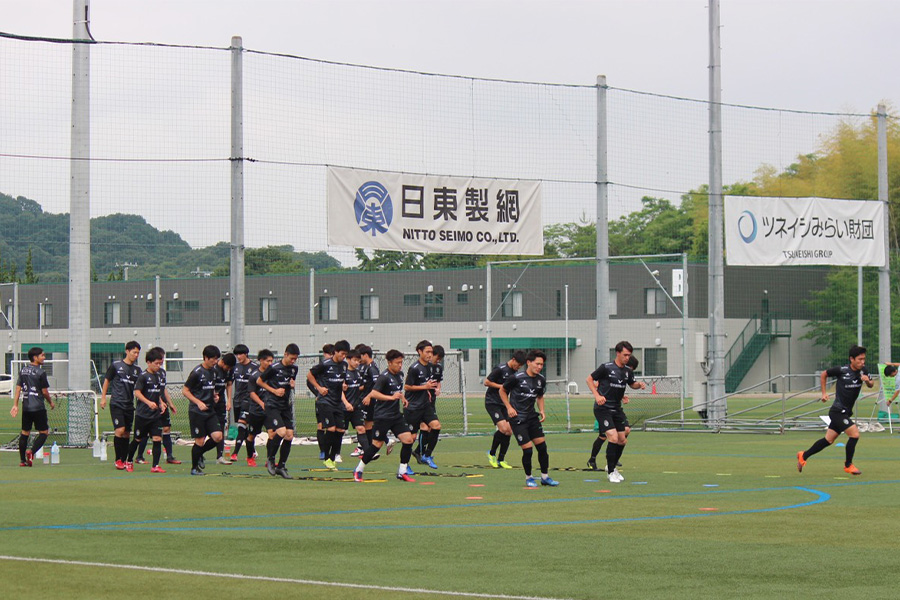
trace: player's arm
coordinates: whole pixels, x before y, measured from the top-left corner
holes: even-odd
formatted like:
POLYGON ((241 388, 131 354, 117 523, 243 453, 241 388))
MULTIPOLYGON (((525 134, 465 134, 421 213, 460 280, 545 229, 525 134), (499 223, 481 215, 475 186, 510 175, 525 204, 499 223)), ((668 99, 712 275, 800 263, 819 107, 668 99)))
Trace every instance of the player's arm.
POLYGON ((487 387, 499 390, 499 389, 503 387, 501 383, 497 383, 491 380, 489 376, 484 379, 483 384, 486 388, 487 387))
POLYGON ((15 418, 19 412, 18 406, 22 388, 20 384, 17 384, 14 391, 13 404, 10 411, 11 416, 15 418))
POLYGON ((513 417, 517 416, 517 411, 511 406, 509 398, 508 391, 504 385, 499 389, 499 393, 501 400, 505 406, 509 417, 513 417))
POLYGON ((191 391, 191 390, 188 386, 193 384, 197 380, 198 376, 193 372, 192 372, 185 383, 182 390, 183 395, 192 403, 198 406, 201 411, 206 411, 208 408, 207 404, 198 399, 191 391))
POLYGON ((865 382, 868 388, 870 388, 874 387, 874 381, 871 376, 867 373, 865 373, 861 375, 861 379, 865 382))
POLYGON ((176 414, 177 410, 169 392, 167 387, 163 387, 163 391, 162 394, 166 404, 167 404, 169 409, 171 410, 172 414, 176 414))
POLYGON ((900 395, 900 387, 898 387, 895 391, 890 399, 887 403, 888 403, 889 406, 897 397, 899 393, 900 395))
POLYGON ((326 396, 328 393, 328 389, 325 387, 320 385, 312 371, 315 369, 315 366, 307 372, 307 382, 318 392, 320 396, 326 396))
POLYGON ((543 395, 537 397, 536 401, 536 405, 539 411, 540 419, 541 423, 545 420, 544 397, 543 395))
MULTIPOLYGON (((278 397, 283 397, 285 393, 285 390, 281 388, 275 388, 271 386, 264 380, 265 374, 262 374, 257 380, 257 385, 261 387, 270 393, 278 397)), ((265 373, 269 373, 268 369, 265 373)))
POLYGON ((105 409, 107 402, 107 396, 110 380, 111 379, 105 378, 102 385, 101 392, 101 401, 100 405, 101 409, 105 409))
POLYGON ((594 379, 594 375, 593 373, 587 377, 586 380, 587 385, 593 396, 597 405, 604 405, 606 402, 606 398, 599 393, 598 388, 598 381, 594 379))
POLYGON ((233 405, 233 383, 229 381, 226 385, 226 391, 225 389, 226 397, 226 410, 231 412, 233 405))
POLYGON ((151 401, 143 394, 142 390, 135 388, 134 392, 134 396, 141 402, 145 404, 150 408, 154 410, 159 409, 156 403, 151 401))
POLYGON ((354 408, 352 404, 348 401, 344 392, 342 391, 341 395, 341 399, 343 403, 345 410, 350 412, 354 411, 354 408))
POLYGON ((823 370, 820 375, 821 399, 822 402, 828 402, 828 394, 826 388, 827 381, 828 375, 828 370, 823 370))
POLYGON ((259 405, 262 409, 265 409, 265 405, 264 401, 258 396, 258 394, 254 391, 250 393, 250 397, 252 401, 259 405))

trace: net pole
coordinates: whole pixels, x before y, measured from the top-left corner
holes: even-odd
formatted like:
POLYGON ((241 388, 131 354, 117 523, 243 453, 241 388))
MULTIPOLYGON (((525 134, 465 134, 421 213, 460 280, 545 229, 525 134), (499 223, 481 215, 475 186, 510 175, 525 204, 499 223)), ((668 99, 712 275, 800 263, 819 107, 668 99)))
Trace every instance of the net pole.
POLYGON ((886 106, 882 102, 877 106, 878 195, 881 203, 884 226, 884 234, 883 239, 885 258, 885 265, 878 268, 879 296, 879 362, 891 362, 891 335, 890 266, 890 244, 889 240, 890 222, 888 176, 887 136, 886 125, 886 106))
POLYGON ((486 266, 486 313, 485 350, 486 354, 485 359, 485 363, 486 373, 490 373, 492 366, 492 332, 491 328, 492 314, 492 266, 489 261, 486 266))
POLYGON ((599 75, 597 79, 597 160, 596 172, 597 176, 596 191, 596 322, 595 366, 606 362, 604 356, 609 346, 608 340, 609 332, 609 255, 608 232, 608 168, 607 109, 608 105, 606 75, 599 75))
POLYGON ((465 376, 465 370, 462 363, 462 356, 460 355, 457 360, 458 372, 458 379, 460 383, 462 398, 463 426, 463 434, 468 435, 469 431, 469 427, 467 403, 467 388, 465 376))
POLYGON ((244 301, 245 297, 244 240, 244 192, 243 105, 242 96, 243 82, 242 59, 242 38, 234 35, 231 40, 231 218, 230 287, 230 339, 232 348, 244 341, 244 324, 245 318, 244 301))
POLYGON ((161 284, 160 277, 158 274, 155 278, 155 300, 154 309, 155 313, 154 317, 156 346, 159 346, 161 339, 161 293, 161 284))
POLYGON ((569 380, 570 376, 569 365, 569 299, 568 297, 569 285, 565 284, 564 288, 565 298, 565 339, 564 343, 565 363, 565 391, 567 422, 567 431, 571 431, 571 414, 569 388, 569 380))
POLYGON ((682 347, 681 368, 682 379, 680 388, 681 414, 681 420, 684 421, 685 399, 685 388, 687 380, 687 367, 688 345, 687 339, 688 299, 688 273, 687 254, 682 252, 682 302, 681 321, 682 347))

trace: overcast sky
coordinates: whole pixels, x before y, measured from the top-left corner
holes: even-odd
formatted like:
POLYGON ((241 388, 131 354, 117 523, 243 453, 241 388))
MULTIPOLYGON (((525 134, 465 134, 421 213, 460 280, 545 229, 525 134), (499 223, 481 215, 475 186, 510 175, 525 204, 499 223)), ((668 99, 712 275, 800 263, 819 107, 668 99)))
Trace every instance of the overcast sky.
MULTIPOLYGON (((231 35, 242 35, 245 48, 362 64, 478 77, 593 85, 597 74, 606 74, 610 86, 703 99, 707 97, 708 13, 706 0, 597 0, 583 1, 561 0, 364 0, 91 0, 91 29, 96 40, 228 46, 231 35)), ((808 110, 867 112, 882 100, 900 102, 900 79, 892 75, 890 65, 897 55, 896 25, 900 22, 900 1, 887 0, 725 0, 721 1, 723 98, 726 102, 808 110)), ((72 37, 72 0, 0 0, 3 31, 41 36, 72 37)))

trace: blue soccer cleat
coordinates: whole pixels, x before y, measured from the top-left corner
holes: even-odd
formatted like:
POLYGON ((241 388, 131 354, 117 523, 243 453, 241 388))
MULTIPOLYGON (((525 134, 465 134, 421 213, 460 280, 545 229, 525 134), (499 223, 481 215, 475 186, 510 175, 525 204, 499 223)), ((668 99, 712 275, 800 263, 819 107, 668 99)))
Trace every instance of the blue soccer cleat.
POLYGON ((542 477, 541 481, 541 485, 555 487, 559 485, 559 482, 555 481, 550 477, 548 476, 545 478, 542 477))
POLYGON ((414 471, 410 468, 412 467, 407 466, 406 475, 411 476, 415 475, 414 471))
POLYGON ((431 456, 423 456, 422 459, 423 462, 433 469, 437 469, 438 467, 431 456))
POLYGON ((533 477, 527 477, 526 480, 526 487, 531 488, 537 488, 538 484, 537 483, 533 477))

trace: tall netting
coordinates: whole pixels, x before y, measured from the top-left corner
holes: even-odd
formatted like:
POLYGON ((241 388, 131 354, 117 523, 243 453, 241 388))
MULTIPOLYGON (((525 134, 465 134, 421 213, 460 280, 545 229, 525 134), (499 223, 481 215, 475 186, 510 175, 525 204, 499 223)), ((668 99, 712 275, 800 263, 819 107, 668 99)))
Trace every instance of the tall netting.
MULTIPOLYGON (((680 378, 679 406, 693 406, 703 396, 704 358, 697 350, 707 326, 708 103, 625 89, 488 80, 333 63, 248 49, 241 50, 243 154, 232 156, 232 49, 100 42, 90 44, 90 141, 92 242, 91 356, 102 373, 130 338, 166 348, 171 359, 199 356, 204 345, 230 346, 231 172, 237 162, 243 169, 246 280, 244 344, 280 352, 290 342, 310 356, 337 339, 408 352, 424 337, 457 353, 468 402, 453 430, 492 429, 479 404, 485 374, 514 349, 544 349, 554 429, 591 425, 584 379, 611 348, 596 349, 596 230, 598 185, 608 191, 610 267, 610 345, 627 338, 639 351, 642 378, 680 378), (418 174, 540 181, 545 255, 521 257, 380 253, 327 243, 326 173, 329 166, 418 174), (598 181, 598 135, 607 142, 607 181, 598 181), (487 264, 509 259, 552 261, 496 265, 488 282, 487 264), (606 121, 598 124, 598 109, 606 99, 606 121)), ((0 36, 0 53, 0 328, 7 333, 4 367, 38 344, 52 357, 67 358, 67 277, 72 68, 72 42, 0 36)), ((778 391, 778 385, 806 387, 806 378, 777 379, 781 374, 809 375, 840 360, 856 337, 856 269, 823 267, 725 267, 728 388, 778 391)), ((877 145, 875 115, 818 113, 725 104, 723 108, 723 178, 728 195, 877 199, 877 145)), ((877 278, 874 268, 863 269, 863 340, 877 347, 877 278)), ((900 160, 900 127, 888 117, 888 161, 900 160)), ((641 411, 668 410, 668 400, 649 395, 641 411)), ((891 208, 896 204, 900 170, 890 169, 891 208)))

